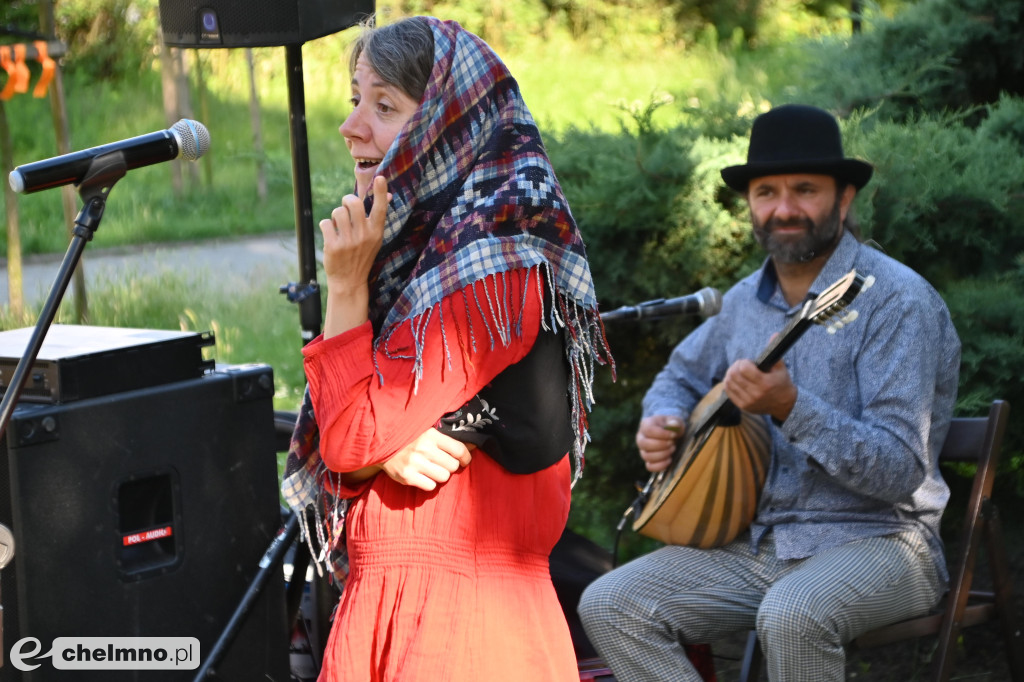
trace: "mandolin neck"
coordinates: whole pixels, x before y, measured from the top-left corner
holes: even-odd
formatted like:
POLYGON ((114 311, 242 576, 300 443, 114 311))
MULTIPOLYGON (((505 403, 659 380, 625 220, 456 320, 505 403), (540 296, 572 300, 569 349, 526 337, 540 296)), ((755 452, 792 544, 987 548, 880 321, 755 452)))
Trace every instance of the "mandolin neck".
MULTIPOLYGON (((780 333, 776 335, 758 357, 755 363, 760 371, 768 372, 794 344, 812 323, 802 314, 793 318, 780 333)), ((739 410, 727 397, 721 383, 714 387, 710 396, 714 398, 708 405, 701 418, 691 426, 701 433, 712 428, 721 423, 737 423, 739 418, 739 410)))
POLYGON ((763 372, 768 372, 794 344, 812 323, 805 315, 801 313, 793 318, 779 334, 774 337, 755 362, 756 366, 763 372))

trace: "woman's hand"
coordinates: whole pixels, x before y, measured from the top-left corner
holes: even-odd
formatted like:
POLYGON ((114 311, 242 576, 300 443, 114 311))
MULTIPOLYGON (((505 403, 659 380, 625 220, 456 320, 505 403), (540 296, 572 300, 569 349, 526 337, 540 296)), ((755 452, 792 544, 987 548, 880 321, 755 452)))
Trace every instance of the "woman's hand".
POLYGON ((450 476, 460 468, 468 465, 472 458, 469 446, 436 430, 432 427, 381 465, 384 472, 396 482, 432 492, 439 485, 449 480, 450 476))
POLYGON ((340 206, 332 211, 331 218, 322 220, 320 226, 324 242, 324 267, 328 291, 324 336, 328 338, 358 326, 368 320, 369 298, 369 275, 383 240, 387 209, 391 196, 387 191, 387 183, 383 177, 377 176, 373 181, 374 201, 369 214, 365 213, 362 200, 354 194, 345 195, 340 206))

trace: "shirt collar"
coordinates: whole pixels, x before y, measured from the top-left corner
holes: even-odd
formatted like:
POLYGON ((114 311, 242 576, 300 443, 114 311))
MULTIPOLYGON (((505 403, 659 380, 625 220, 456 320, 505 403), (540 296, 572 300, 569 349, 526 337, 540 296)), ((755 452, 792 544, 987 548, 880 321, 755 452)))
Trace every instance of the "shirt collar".
POLYGON ((849 272, 853 268, 860 243, 850 232, 844 230, 842 238, 823 268, 812 284, 809 293, 816 296, 826 289, 849 272))
MULTIPOLYGON (((844 230, 843 234, 835 249, 812 284, 808 296, 816 296, 847 273, 853 266, 859 246, 858 240, 848 231, 844 230)), ((797 306, 789 306, 782 297, 778 284, 777 273, 771 258, 766 258, 761 270, 761 275, 757 289, 757 298, 765 304, 774 305, 787 310, 800 308, 797 306)))

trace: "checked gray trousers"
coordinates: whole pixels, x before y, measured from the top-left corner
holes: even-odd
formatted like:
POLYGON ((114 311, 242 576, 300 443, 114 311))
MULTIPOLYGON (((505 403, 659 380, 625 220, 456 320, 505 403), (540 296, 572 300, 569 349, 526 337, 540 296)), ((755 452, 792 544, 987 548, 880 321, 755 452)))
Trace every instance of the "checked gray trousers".
POLYGON ((777 560, 771 534, 762 542, 758 554, 751 553, 748 534, 726 546, 708 550, 668 545, 605 574, 585 590, 578 609, 588 637, 620 682, 701 681, 680 644, 710 643, 730 633, 757 628, 770 680, 781 682, 820 682, 844 680, 845 644, 870 629, 927 612, 937 602, 944 590, 925 542, 917 532, 905 532, 884 537, 858 540, 802 560, 777 560))

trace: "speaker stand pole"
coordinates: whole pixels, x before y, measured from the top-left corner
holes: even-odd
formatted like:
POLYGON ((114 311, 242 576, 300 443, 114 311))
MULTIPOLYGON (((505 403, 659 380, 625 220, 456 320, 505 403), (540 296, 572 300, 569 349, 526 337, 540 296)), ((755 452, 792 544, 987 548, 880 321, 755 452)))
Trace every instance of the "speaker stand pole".
POLYGON ((4 435, 32 367, 36 360, 46 335, 55 317, 68 285, 79 262, 86 243, 90 241, 98 229, 105 209, 107 197, 116 182, 126 175, 127 168, 123 152, 119 151, 98 156, 92 159, 88 171, 77 187, 84 204, 75 220, 70 244, 27 345, 25 352, 14 372, 0 404, 0 439, 4 435))
POLYGON ((292 156, 293 188, 300 280, 298 284, 293 283, 281 288, 288 296, 289 300, 299 304, 303 343, 307 343, 320 334, 322 315, 315 252, 313 215, 304 92, 302 44, 285 45, 287 79, 289 98, 290 139, 292 156))
MULTIPOLYGON (((305 105, 303 69, 302 44, 290 44, 285 46, 287 79, 289 99, 290 138, 292 158, 296 231, 301 285, 291 284, 283 288, 290 300, 299 305, 303 344, 307 343, 320 334, 322 316, 320 292, 317 282, 317 267, 315 251, 312 198, 305 105)), ((287 597, 289 626, 293 625, 298 616, 304 580, 297 580, 289 584, 287 597)), ((308 552, 297 550, 294 563, 294 575, 304 576, 310 560, 308 552)))

